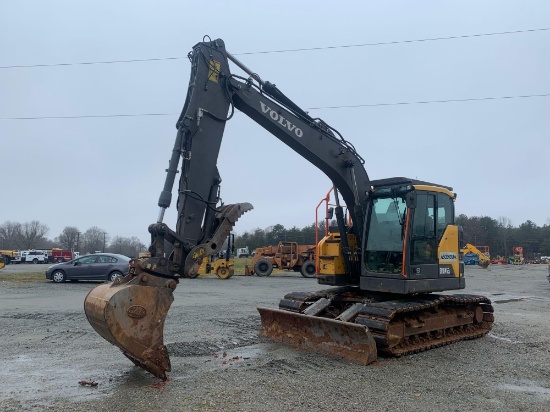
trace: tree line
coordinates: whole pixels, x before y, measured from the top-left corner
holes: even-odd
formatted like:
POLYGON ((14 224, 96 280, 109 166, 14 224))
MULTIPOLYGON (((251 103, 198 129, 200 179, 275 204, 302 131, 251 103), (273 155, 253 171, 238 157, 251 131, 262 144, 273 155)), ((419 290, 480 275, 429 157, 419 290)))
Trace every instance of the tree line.
POLYGON ((550 256, 550 224, 540 226, 529 220, 516 227, 513 226, 511 220, 505 217, 501 217, 494 219, 488 216, 484 216, 480 217, 476 216, 469 217, 461 213, 456 219, 456 223, 462 226, 463 230, 463 236, 465 243, 470 243, 476 246, 489 246, 491 256, 504 256, 508 257, 513 255, 512 247, 519 246, 523 247, 524 256, 529 259, 533 259, 539 253, 543 256, 550 256))
MULTIPOLYGON (((58 236, 52 239, 47 238, 49 227, 41 222, 35 220, 23 223, 8 221, 0 225, 0 249, 8 250, 49 249, 56 247, 68 250, 79 251, 83 254, 99 251, 118 253, 137 258, 139 252, 146 250, 146 246, 136 237, 128 237, 116 236, 111 239, 105 230, 96 226, 91 227, 82 232, 75 226, 66 226, 58 236)), ((511 256, 513 246, 522 246, 527 259, 539 253, 544 256, 550 256, 550 224, 539 226, 529 220, 516 227, 512 225, 511 220, 505 217, 495 219, 488 216, 469 216, 462 214, 456 218, 456 223, 463 227, 463 242, 481 246, 489 246, 491 255, 511 256)), ((309 245, 315 244, 315 223, 299 228, 295 226, 287 229, 281 223, 263 229, 257 228, 235 237, 235 247, 239 248, 247 246, 252 250, 262 246, 275 245, 280 241, 291 241, 309 245)), ((319 236, 322 237, 325 232, 325 221, 319 222, 319 236)))
MULTIPOLYGON (((248 246, 251 251, 257 248, 270 245, 277 245, 279 241, 291 241, 306 245, 315 245, 316 237, 315 222, 302 228, 293 227, 287 230, 283 225, 278 224, 262 229, 258 228, 240 235, 235 236, 235 247, 238 248, 248 246)), ((325 223, 324 221, 319 224, 319 240, 324 237, 325 231, 325 223)), ((329 224, 332 226, 335 221, 329 224)))
MULTIPOLYGON (((544 256, 550 256, 550 225, 537 226, 534 222, 528 220, 517 227, 513 226, 509 218, 503 217, 496 219, 486 216, 469 216, 462 214, 456 218, 456 224, 463 227, 463 241, 477 246, 489 246, 491 256, 513 256, 512 247, 517 246, 523 247, 525 257, 531 259, 538 253, 544 256)), ((252 250, 262 246, 275 245, 282 240, 293 241, 303 244, 315 244, 315 223, 301 228, 294 227, 287 230, 281 223, 264 229, 258 228, 235 237, 235 244, 236 248, 248 246, 252 250)), ((319 227, 319 238, 325 234, 325 222, 320 222, 319 227)), ((330 225, 336 225, 332 221, 330 225)))
POLYGON ((82 254, 92 253, 97 251, 117 253, 132 257, 137 257, 139 253, 146 250, 146 246, 136 237, 113 236, 112 240, 106 231, 96 226, 91 227, 82 232, 76 226, 66 226, 58 236, 52 239, 47 238, 49 227, 38 221, 34 220, 24 223, 8 221, 0 225, 0 250, 24 250, 60 248, 66 250, 78 251, 82 254))

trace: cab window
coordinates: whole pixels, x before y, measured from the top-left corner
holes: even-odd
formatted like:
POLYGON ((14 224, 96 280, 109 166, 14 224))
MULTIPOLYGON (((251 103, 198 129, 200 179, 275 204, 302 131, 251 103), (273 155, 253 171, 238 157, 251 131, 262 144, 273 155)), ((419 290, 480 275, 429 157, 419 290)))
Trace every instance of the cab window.
POLYGON ((440 241, 447 226, 454 224, 453 200, 448 195, 441 193, 437 193, 437 237, 440 241))
POLYGON ((413 223, 411 238, 411 264, 416 264, 437 263, 437 245, 436 236, 435 213, 435 194, 418 193, 417 198, 417 204, 414 210, 413 223))
POLYGON ((402 269, 404 225, 406 210, 406 202, 402 197, 390 198, 379 198, 373 199, 372 207, 372 211, 368 228, 367 236, 366 248, 364 252, 364 261, 369 271, 389 273, 400 273, 402 269))

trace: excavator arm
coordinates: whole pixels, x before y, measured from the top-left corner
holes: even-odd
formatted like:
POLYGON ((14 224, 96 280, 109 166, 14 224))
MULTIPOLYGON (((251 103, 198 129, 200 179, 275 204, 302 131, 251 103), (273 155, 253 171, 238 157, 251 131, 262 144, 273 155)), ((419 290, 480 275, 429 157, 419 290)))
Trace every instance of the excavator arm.
MULTIPOLYGON (((354 224, 359 228, 354 234, 360 239, 364 219, 363 212, 369 180, 363 165, 364 161, 355 150, 338 132, 320 119, 313 118, 289 99, 273 84, 264 81, 226 51, 224 41, 218 40, 198 43, 189 54, 191 73, 185 104, 176 124, 177 133, 163 189, 158 202, 160 209, 157 222, 149 226, 151 236, 150 257, 131 260, 129 275, 113 283, 98 286, 89 293, 85 301, 85 312, 92 327, 104 338, 121 349, 124 354, 136 364, 162 379, 166 379, 166 372, 171 370, 168 352, 163 340, 164 322, 173 299, 173 293, 181 277, 194 277, 203 259, 218 252, 238 218, 253 207, 248 203, 224 205, 220 195, 221 178, 216 165, 226 122, 232 118, 235 108, 245 114, 326 174, 348 207, 354 224), (175 230, 170 229, 163 221, 165 210, 171 205, 173 185, 180 172, 177 199, 177 220, 175 230), (250 75, 244 78, 230 73, 229 60, 250 75)), ((343 213, 336 208, 342 239, 346 239, 343 213)))

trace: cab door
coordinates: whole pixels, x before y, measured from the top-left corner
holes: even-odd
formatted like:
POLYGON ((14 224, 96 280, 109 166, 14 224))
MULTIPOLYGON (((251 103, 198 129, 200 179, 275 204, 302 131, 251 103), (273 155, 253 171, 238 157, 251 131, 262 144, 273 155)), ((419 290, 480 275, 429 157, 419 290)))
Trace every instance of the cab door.
POLYGON ((429 193, 417 193, 416 204, 412 223, 410 255, 410 270, 415 279, 436 279, 439 275, 439 269, 437 253, 438 251, 438 242, 436 233, 435 216, 435 210, 436 198, 435 194, 429 193))

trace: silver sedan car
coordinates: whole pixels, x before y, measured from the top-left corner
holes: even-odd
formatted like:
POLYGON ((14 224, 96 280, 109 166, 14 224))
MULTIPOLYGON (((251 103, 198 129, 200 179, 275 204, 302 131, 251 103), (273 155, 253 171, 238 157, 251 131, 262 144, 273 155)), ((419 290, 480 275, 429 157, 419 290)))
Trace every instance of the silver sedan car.
POLYGON ((98 253, 80 257, 71 261, 57 264, 50 266, 46 271, 46 278, 54 282, 59 283, 69 280, 73 281, 84 280, 90 280, 113 281, 117 278, 128 274, 130 258, 124 255, 108 253, 98 253))

